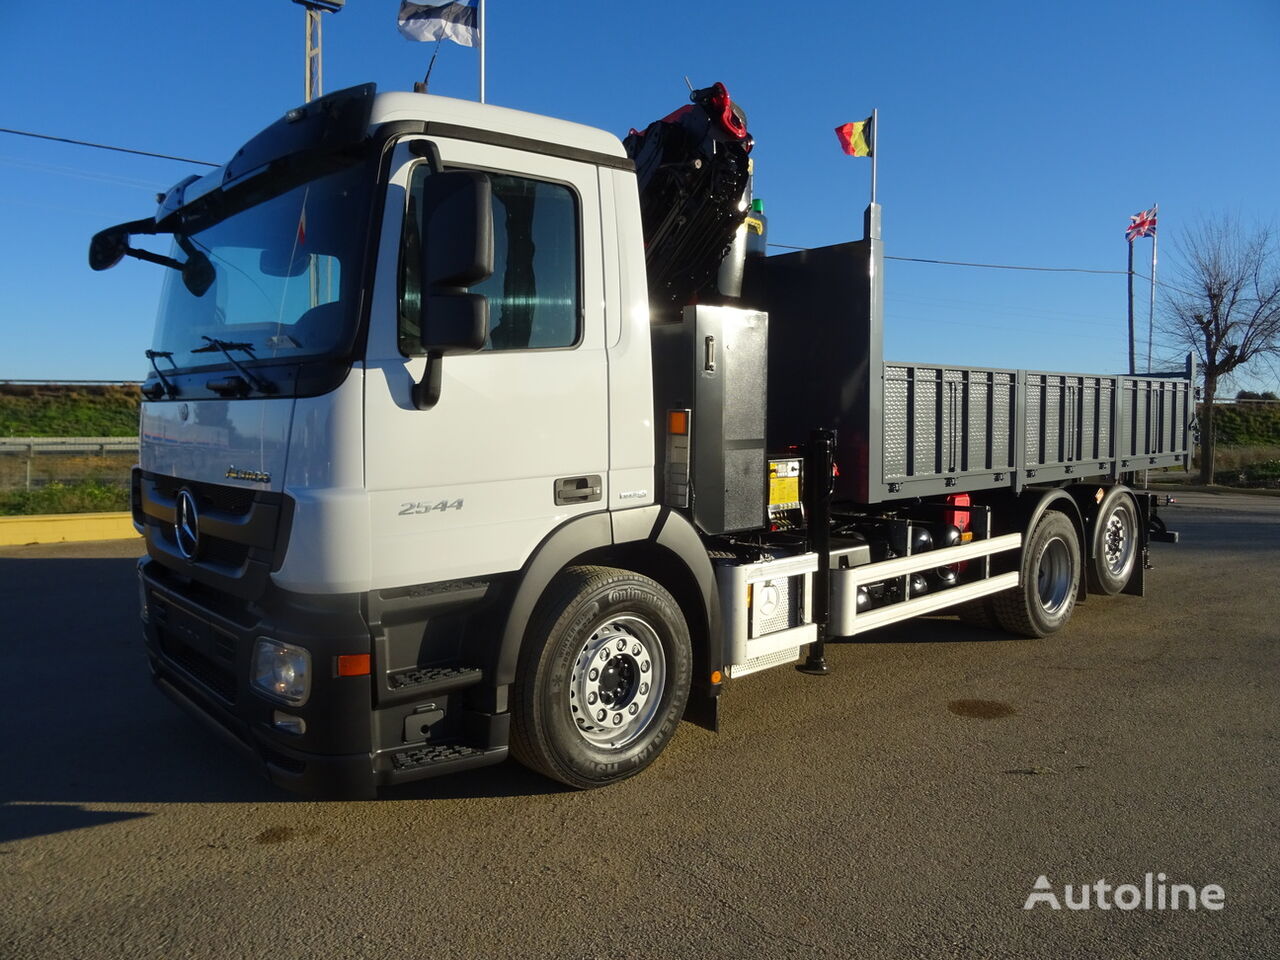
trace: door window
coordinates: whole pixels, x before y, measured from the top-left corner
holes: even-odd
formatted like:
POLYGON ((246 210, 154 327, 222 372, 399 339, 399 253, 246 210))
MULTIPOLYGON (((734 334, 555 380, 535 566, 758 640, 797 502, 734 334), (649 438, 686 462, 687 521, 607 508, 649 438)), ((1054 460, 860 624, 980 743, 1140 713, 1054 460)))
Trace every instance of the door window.
MULTIPOLYGON (((489 328, 484 351, 566 348, 579 341, 581 296, 578 203, 574 192, 565 185, 505 174, 492 174, 491 178, 493 199, 495 271, 489 278, 469 289, 489 300, 489 328)), ((399 305, 399 346, 403 355, 421 355, 419 315, 422 295, 420 278, 423 181, 432 172, 429 164, 419 164, 412 174, 401 245, 399 305)))

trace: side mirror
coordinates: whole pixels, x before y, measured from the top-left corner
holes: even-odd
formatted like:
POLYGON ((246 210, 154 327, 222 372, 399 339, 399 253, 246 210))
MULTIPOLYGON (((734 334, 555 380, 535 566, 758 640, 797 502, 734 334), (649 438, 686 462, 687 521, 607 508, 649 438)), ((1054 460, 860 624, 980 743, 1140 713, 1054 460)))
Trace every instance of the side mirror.
POLYGON ((197 249, 190 250, 188 261, 182 267, 182 279, 185 286, 196 298, 203 297, 216 280, 216 270, 206 255, 197 249))
POLYGON ((116 227, 101 231, 92 238, 89 249, 88 259, 90 268, 95 271, 107 270, 117 265, 124 256, 128 248, 128 235, 116 227))
POLYGON ((423 291, 421 325, 422 346, 429 356, 474 352, 482 348, 488 333, 488 300, 483 296, 467 292, 467 288, 488 278, 494 270, 492 191, 488 175, 474 171, 446 171, 430 175, 424 179, 421 273, 423 291))

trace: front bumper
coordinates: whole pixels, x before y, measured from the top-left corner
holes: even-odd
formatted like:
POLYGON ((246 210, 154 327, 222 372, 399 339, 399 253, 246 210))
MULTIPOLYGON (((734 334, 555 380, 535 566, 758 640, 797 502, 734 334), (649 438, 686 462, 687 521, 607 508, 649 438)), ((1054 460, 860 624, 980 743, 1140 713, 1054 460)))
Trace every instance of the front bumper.
POLYGON ((371 677, 338 677, 336 667, 338 655, 370 652, 370 638, 356 598, 303 597, 276 593, 261 605, 232 602, 197 585, 177 583, 169 570, 144 557, 139 564, 140 589, 144 600, 144 638, 157 686, 181 706, 250 756, 272 782, 284 788, 314 796, 368 798, 375 795, 377 783, 371 726, 371 677), (309 697, 300 707, 274 702, 250 686, 252 651, 259 636, 304 644, 311 653, 313 674, 309 697), (272 725, 277 710, 304 719, 306 731, 295 735, 272 725))
MULTIPOLYGON (((500 762, 507 756, 508 713, 481 710, 467 703, 465 695, 477 691, 482 671, 458 668, 390 670, 385 626, 371 631, 365 610, 370 598, 358 594, 327 596, 294 594, 271 587, 258 601, 244 602, 186 579, 145 556, 138 565, 145 641, 156 685, 180 706, 234 746, 279 787, 309 796, 336 799, 372 799, 380 787, 500 762), (306 647, 311 656, 312 682, 305 703, 296 706, 274 701, 250 685, 252 652, 260 636, 306 647), (371 654, 372 675, 340 676, 337 668, 339 655, 371 654), (277 711, 302 719, 306 728, 299 735, 274 726, 277 711)), ((408 629, 409 637, 422 635, 421 624, 408 629)), ((493 693, 481 691, 479 699, 489 701, 493 693)))

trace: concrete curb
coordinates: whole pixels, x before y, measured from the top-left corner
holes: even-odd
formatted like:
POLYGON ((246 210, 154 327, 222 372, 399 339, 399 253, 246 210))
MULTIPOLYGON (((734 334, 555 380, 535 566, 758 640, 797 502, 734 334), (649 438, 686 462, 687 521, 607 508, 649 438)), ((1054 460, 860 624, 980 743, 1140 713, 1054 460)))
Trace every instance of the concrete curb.
POLYGON ((46 543, 89 541, 134 538, 138 537, 130 512, 0 517, 0 546, 10 546, 46 543))

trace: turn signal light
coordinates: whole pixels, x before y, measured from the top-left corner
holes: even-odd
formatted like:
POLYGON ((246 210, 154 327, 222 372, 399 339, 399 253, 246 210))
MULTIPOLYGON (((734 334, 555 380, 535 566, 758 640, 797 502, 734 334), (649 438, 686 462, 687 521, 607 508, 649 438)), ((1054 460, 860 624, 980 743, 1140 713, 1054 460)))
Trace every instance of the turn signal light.
POLYGON ((351 655, 339 655, 337 659, 337 675, 342 677, 368 676, 371 672, 371 659, 369 654, 353 654, 351 655))

